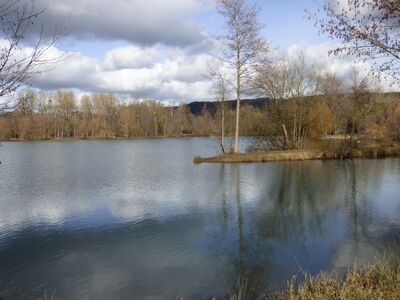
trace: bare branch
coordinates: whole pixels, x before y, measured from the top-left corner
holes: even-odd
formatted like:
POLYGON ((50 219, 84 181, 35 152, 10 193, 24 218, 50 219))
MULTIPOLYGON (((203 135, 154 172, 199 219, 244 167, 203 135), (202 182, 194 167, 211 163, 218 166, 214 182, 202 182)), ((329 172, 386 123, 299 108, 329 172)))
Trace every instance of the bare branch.
MULTIPOLYGON (((0 44, 0 99, 15 92, 20 87, 28 83, 29 79, 43 71, 43 66, 58 61, 61 57, 50 58, 46 56, 61 36, 56 30, 51 38, 45 38, 43 33, 44 27, 34 42, 28 45, 28 32, 30 27, 34 25, 40 15, 44 13, 45 9, 39 10, 36 9, 34 0, 29 4, 19 0, 7 0, 0 5, 0 36, 3 40, 0 44)), ((4 100, 0 102, 0 111, 8 107, 10 100, 4 100)))
POLYGON ((319 29, 321 33, 328 34, 329 36, 342 42, 344 46, 338 47, 330 52, 335 55, 343 54, 354 56, 361 61, 367 61, 372 63, 373 67, 371 71, 375 75, 385 73, 399 79, 400 55, 400 2, 397 0, 348 0, 342 3, 336 1, 328 0, 324 6, 325 17, 321 17, 316 14, 309 13, 309 16, 315 20, 315 24, 319 29))

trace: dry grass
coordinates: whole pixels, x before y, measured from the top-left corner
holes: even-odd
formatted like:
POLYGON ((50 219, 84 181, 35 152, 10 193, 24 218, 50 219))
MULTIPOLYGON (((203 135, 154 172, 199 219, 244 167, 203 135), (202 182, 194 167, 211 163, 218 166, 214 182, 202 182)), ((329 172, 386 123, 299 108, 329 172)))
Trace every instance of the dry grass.
POLYGON ((226 154, 213 157, 205 158, 197 157, 195 158, 197 163, 203 162, 206 163, 238 163, 245 162, 243 163, 258 162, 279 161, 296 160, 323 159, 323 152, 318 150, 287 150, 285 151, 280 151, 258 152, 245 153, 231 154, 226 154))
POLYGON ((373 158, 396 157, 400 157, 400 145, 391 145, 387 146, 377 146, 365 147, 349 151, 344 156, 338 151, 328 151, 317 149, 308 149, 292 150, 278 151, 256 152, 233 154, 228 154, 205 158, 199 157, 194 158, 194 163, 245 163, 262 162, 285 161, 294 161, 327 159, 354 158, 373 158))
POLYGON ((339 279, 339 277, 333 273, 321 273, 316 276, 305 275, 303 283, 298 283, 296 278, 291 279, 286 290, 277 293, 266 295, 254 290, 248 282, 244 280, 239 281, 240 285, 236 286, 231 294, 226 298, 233 300, 247 300, 260 299, 283 300, 306 300, 310 299, 325 300, 374 299, 383 300, 400 299, 400 261, 396 258, 390 259, 387 258, 373 262, 363 267, 355 265, 347 272, 343 279, 339 279))
POLYGON ((305 282, 296 289, 294 279, 289 285, 288 289, 275 299, 288 299, 292 300, 297 299, 347 299, 400 299, 400 267, 398 263, 390 264, 389 262, 379 261, 362 268, 356 265, 350 269, 343 280, 339 280, 336 276, 330 274, 322 273, 316 277, 306 276, 305 282))

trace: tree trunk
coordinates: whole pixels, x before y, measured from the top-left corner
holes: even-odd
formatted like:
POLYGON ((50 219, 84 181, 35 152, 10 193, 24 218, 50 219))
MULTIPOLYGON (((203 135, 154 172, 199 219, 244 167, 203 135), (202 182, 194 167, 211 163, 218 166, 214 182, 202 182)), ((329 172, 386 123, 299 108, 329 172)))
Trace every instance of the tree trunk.
POLYGON ((239 147, 239 132, 240 110, 240 106, 241 86, 240 74, 241 72, 240 61, 240 54, 238 50, 237 55, 237 72, 236 76, 237 82, 237 99, 236 118, 235 138, 234 151, 234 153, 238 153, 239 147))
POLYGON ((221 149, 223 154, 227 153, 226 152, 225 141, 225 132, 224 125, 225 127, 224 122, 225 124, 224 117, 224 113, 222 108, 221 117, 221 149))
POLYGON ((222 84, 221 88, 222 88, 221 107, 221 149, 224 155, 226 153, 225 142, 225 112, 224 108, 225 104, 224 105, 225 99, 225 84, 223 78, 222 80, 222 84))
POLYGON ((73 136, 75 139, 76 131, 76 115, 74 112, 73 119, 73 136))
POLYGON ((288 141, 289 143, 288 139, 288 135, 287 130, 285 124, 282 124, 282 128, 284 137, 284 143, 287 150, 289 148, 288 141))

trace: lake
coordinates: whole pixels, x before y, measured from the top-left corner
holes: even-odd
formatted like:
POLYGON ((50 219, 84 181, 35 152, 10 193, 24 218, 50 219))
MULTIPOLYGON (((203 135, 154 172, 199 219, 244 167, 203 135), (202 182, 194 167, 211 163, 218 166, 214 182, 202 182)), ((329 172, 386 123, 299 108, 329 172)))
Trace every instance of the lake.
POLYGON ((183 138, 177 139, 86 141, 65 141, 2 143, 0 149, 0 283, 0 298, 11 299, 22 297, 32 298, 54 294, 56 299, 162 299, 223 297, 235 283, 239 274, 252 278, 264 289, 285 287, 288 279, 305 271, 315 274, 322 270, 345 271, 356 260, 363 264, 381 253, 383 245, 394 242, 400 227, 400 159, 284 162, 257 164, 192 164, 192 157, 216 154, 215 146, 209 138, 183 138))

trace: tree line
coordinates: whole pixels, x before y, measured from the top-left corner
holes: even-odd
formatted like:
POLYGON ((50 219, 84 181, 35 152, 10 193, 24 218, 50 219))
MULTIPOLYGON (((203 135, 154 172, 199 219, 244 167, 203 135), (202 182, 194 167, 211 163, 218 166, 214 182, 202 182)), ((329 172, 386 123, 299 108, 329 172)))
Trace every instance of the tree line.
MULTIPOLYGON (((331 135, 347 135, 349 139, 362 136, 383 140, 400 141, 400 95, 395 93, 386 94, 370 89, 368 80, 360 77, 355 71, 351 82, 343 82, 331 74, 316 76, 306 72, 299 65, 293 66, 286 64, 279 69, 276 65, 274 72, 274 80, 269 80, 260 73, 254 83, 255 87, 271 98, 258 105, 243 103, 240 116, 240 135, 271 137, 275 147, 286 149, 305 148, 308 139, 331 135)), ((80 101, 71 91, 39 92, 28 89, 19 94, 17 105, 14 110, 0 114, 0 140, 33 140, 75 138, 79 139, 102 138, 167 137, 194 136, 220 136, 222 129, 227 136, 234 136, 236 128, 236 107, 230 102, 215 102, 215 110, 205 105, 200 113, 193 113, 188 105, 168 106, 158 101, 150 100, 120 99, 113 94, 99 93, 81 96, 80 101)), ((303 64, 296 59, 296 64, 303 64)), ((235 145, 230 145, 231 151, 235 145)))
MULTIPOLYGON (((114 95, 107 93, 96 93, 89 95, 85 95, 79 100, 72 92, 59 90, 55 92, 36 91, 29 89, 19 93, 16 107, 12 111, 0 113, 0 140, 30 140, 76 138, 120 138, 153 137, 196 136, 217 134, 220 129, 219 118, 220 110, 211 111, 204 107, 200 114, 193 114, 188 105, 184 104, 177 106, 168 106, 159 101, 152 100, 120 99, 114 95)), ((227 115, 226 127, 230 133, 233 129, 233 109, 227 115)), ((255 131, 251 127, 256 122, 251 122, 244 129, 245 134, 251 134, 255 131)), ((256 109, 248 105, 247 109, 249 117, 256 115, 256 109)), ((244 112, 243 119, 247 117, 244 112)))

